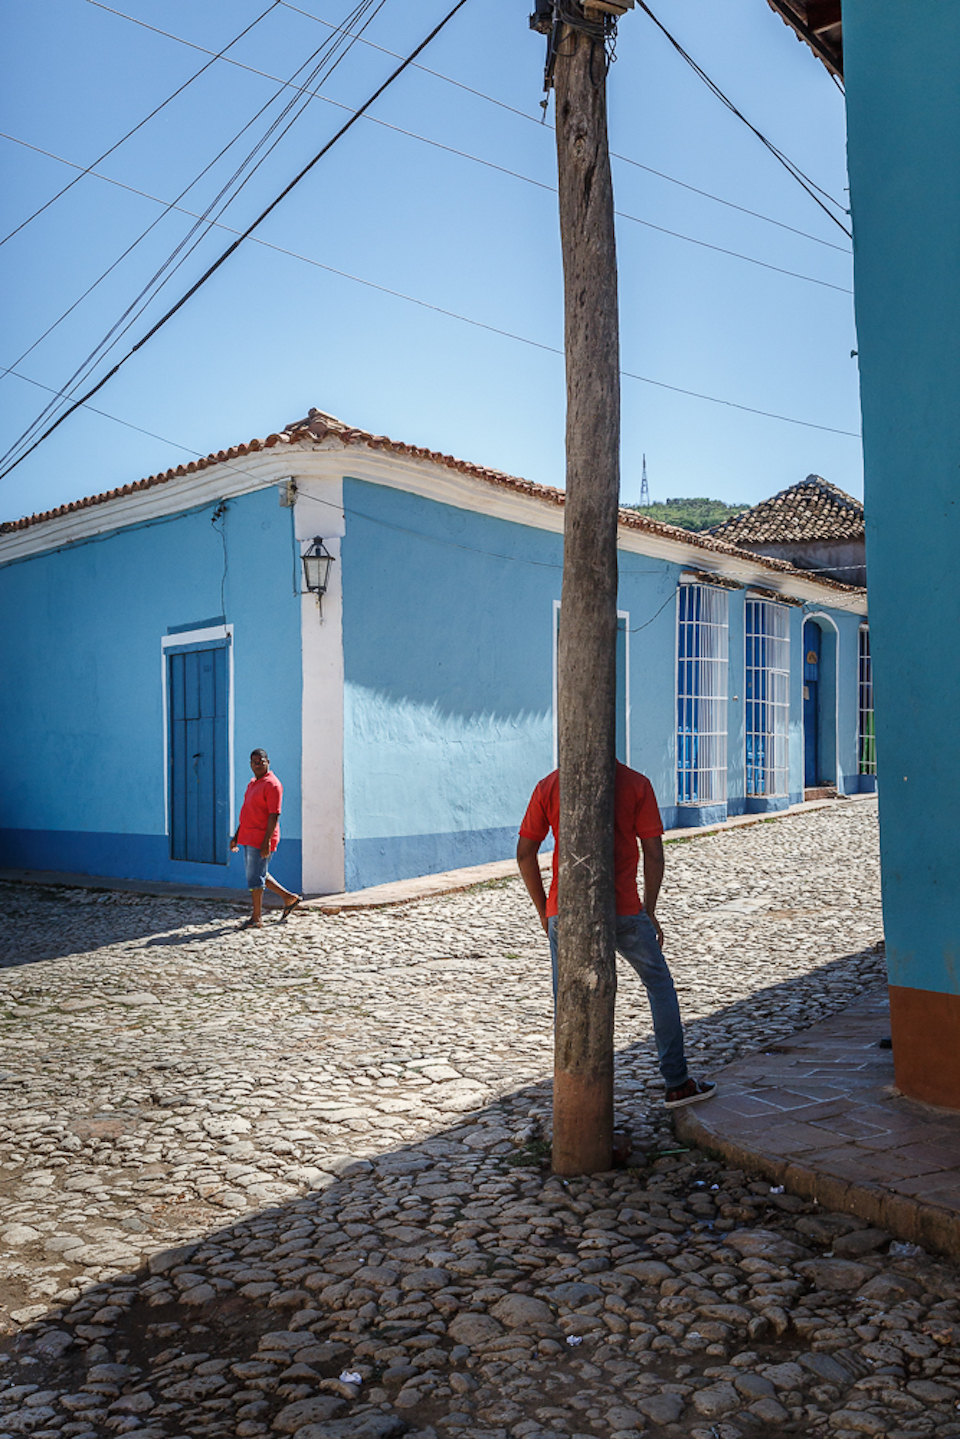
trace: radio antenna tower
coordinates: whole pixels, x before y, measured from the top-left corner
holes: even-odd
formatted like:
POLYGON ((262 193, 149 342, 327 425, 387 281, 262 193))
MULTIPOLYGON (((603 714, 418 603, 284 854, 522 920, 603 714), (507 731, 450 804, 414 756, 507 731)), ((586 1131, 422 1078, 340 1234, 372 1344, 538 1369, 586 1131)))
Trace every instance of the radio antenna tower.
POLYGON ((647 476, 646 459, 644 453, 643 457, 641 486, 639 503, 640 507, 645 507, 651 504, 647 476))

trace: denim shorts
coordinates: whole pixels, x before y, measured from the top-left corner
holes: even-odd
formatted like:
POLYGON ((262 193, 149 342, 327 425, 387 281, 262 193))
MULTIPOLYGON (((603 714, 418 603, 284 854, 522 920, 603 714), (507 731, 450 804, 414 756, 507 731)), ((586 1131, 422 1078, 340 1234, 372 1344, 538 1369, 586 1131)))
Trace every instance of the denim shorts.
POLYGON ((246 883, 247 888, 252 890, 265 888, 268 869, 269 858, 261 855, 259 846, 243 845, 246 883))

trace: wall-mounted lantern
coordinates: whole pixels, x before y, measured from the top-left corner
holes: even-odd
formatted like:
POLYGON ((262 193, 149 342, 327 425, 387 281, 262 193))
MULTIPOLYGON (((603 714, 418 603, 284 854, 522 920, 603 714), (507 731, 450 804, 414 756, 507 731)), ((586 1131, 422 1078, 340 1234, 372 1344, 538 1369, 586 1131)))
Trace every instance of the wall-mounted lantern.
POLYGON ((318 603, 322 605, 322 597, 326 592, 328 587, 330 568, 335 558, 328 552, 322 539, 315 537, 310 548, 302 556, 304 580, 307 591, 317 595, 318 603))

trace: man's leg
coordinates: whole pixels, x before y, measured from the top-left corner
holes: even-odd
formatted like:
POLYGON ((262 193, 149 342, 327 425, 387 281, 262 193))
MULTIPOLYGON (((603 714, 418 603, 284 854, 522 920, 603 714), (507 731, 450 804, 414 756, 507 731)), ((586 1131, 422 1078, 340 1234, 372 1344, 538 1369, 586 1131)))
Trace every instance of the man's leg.
POLYGON ((552 972, 552 985, 554 1008, 556 1010, 558 987, 558 949, 556 929, 557 925, 557 916, 550 916, 548 920, 548 936, 550 945, 552 972))
POLYGON ((244 845, 243 850, 246 883, 251 892, 252 908, 252 917, 245 927, 255 926, 260 927, 262 923, 261 916, 265 880, 266 862, 260 854, 257 846, 244 845))
POLYGON ((301 897, 286 889, 267 872, 265 883, 267 888, 284 898, 284 907, 286 908, 299 901, 301 897))
POLYGON ((637 973, 646 990, 650 1004, 661 1073, 668 1091, 679 1088, 688 1078, 680 1011, 673 980, 657 940, 653 924, 644 912, 635 915, 618 916, 616 923, 616 945, 619 952, 637 973))

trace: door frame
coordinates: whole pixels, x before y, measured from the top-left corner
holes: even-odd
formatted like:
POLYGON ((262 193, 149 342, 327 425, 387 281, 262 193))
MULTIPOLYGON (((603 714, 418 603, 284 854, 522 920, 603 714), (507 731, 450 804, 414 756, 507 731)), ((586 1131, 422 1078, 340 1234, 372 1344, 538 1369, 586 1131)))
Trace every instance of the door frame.
MULTIPOLYGON (((818 624, 821 631, 821 642, 818 685, 819 729, 818 761, 820 777, 819 785, 840 787, 840 732, 839 723, 840 701, 840 631, 836 622, 830 615, 818 610, 804 610, 801 628, 801 647, 803 627, 809 619, 818 624), (827 710, 824 702, 831 684, 833 689, 832 713, 827 710), (832 752, 832 779, 830 775, 830 767, 823 764, 824 753, 829 757, 832 752), (832 648, 832 664, 829 658, 832 648)), ((801 707, 802 758, 805 754, 806 736, 801 707)))
MULTIPOLYGON (((624 639, 624 658, 623 673, 624 695, 624 711, 623 716, 625 765, 630 768, 631 752, 630 615, 629 611, 617 609, 617 632, 615 644, 619 648, 619 637, 622 632, 624 639)), ((558 641, 561 600, 554 598, 552 606, 552 716, 553 768, 557 767, 559 759, 558 678, 558 641)), ((619 709, 617 687, 615 686, 615 703, 619 709)))
POLYGON ((235 797, 234 727, 235 712, 234 695, 234 625, 225 623, 189 630, 183 630, 161 637, 161 673, 164 836, 170 841, 170 752, 168 674, 168 655, 178 650, 202 648, 207 644, 226 641, 228 705, 227 712, 227 761, 229 781, 229 832, 234 833, 236 812, 235 797))

